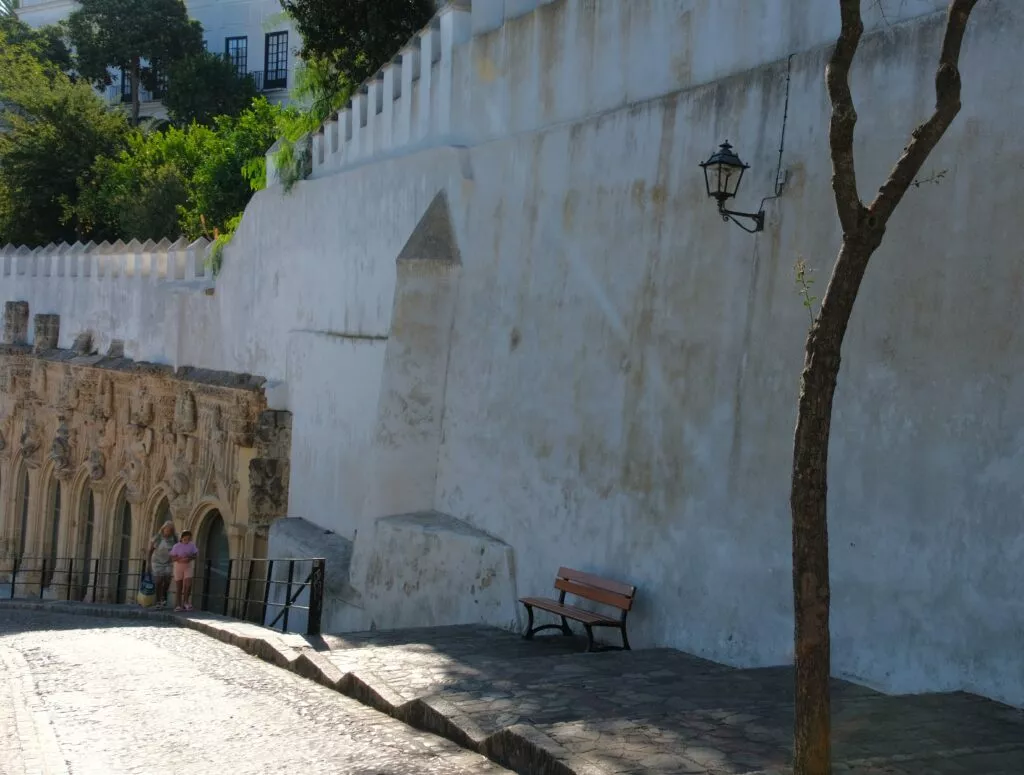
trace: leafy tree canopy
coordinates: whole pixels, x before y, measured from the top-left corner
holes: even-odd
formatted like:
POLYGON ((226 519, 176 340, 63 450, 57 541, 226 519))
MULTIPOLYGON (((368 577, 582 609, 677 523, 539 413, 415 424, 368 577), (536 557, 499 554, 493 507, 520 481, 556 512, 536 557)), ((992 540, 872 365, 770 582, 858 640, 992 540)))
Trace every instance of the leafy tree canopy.
POLYGON ((202 50, 202 29, 200 23, 189 20, 183 0, 80 0, 80 8, 71 14, 68 21, 69 36, 77 54, 77 69, 85 77, 101 85, 110 84, 109 68, 121 68, 132 78, 133 108, 133 123, 138 123, 138 82, 153 92, 159 88, 161 76, 166 75, 172 62, 202 50))
POLYGON ((107 110, 88 83, 75 83, 52 62, 40 58, 34 44, 12 44, 0 30, 0 137, 0 243, 40 245, 53 241, 74 241, 79 235, 79 224, 73 211, 78 199, 78 180, 89 178, 96 156, 116 154, 125 142, 127 127, 124 116, 107 110))
POLYGON ((251 104, 257 93, 255 84, 250 76, 238 77, 235 65, 224 57, 205 51, 179 60, 171 65, 169 72, 169 87, 163 101, 173 122, 182 126, 195 122, 211 126, 216 116, 237 116, 251 104))
POLYGON ((4 35, 8 45, 19 46, 27 53, 42 61, 51 63, 64 72, 70 72, 73 66, 71 53, 64 39, 66 31, 62 25, 48 25, 35 30, 13 15, 0 16, 0 34, 4 35))
POLYGON ((294 20, 304 42, 300 54, 307 63, 319 60, 329 65, 344 82, 354 86, 359 84, 392 58, 397 51, 420 29, 428 23, 434 11, 433 0, 280 0, 285 10, 294 20))
POLYGON ((151 133, 134 132, 124 150, 109 157, 97 159, 88 180, 82 180, 83 190, 75 213, 92 239, 157 239, 182 235, 193 238, 225 232, 243 211, 252 193, 265 185, 265 154, 292 113, 259 98, 236 117, 217 117, 209 127, 195 123, 151 133))

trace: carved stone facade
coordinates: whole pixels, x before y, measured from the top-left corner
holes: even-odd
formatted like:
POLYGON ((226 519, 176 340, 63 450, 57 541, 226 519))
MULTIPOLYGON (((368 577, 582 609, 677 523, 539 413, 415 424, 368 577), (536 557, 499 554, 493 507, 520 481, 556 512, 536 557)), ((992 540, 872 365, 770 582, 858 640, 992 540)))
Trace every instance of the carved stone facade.
MULTIPOLYGON (((8 304, 5 323, 7 344, 0 346, 0 585, 7 581, 16 561, 20 569, 19 583, 38 585, 41 580, 72 583, 59 577, 69 559, 80 565, 86 561, 124 568, 126 559, 136 575, 159 523, 169 517, 179 530, 192 529, 202 554, 204 533, 218 516, 233 560, 264 556, 267 530, 272 521, 286 512, 289 475, 290 413, 268 410, 261 379, 250 376, 137 363, 122 357, 27 346, 18 341, 25 324, 16 308, 8 304)), ((36 321, 37 330, 54 331, 60 322, 48 318, 36 321)), ((100 598, 115 595, 114 581, 100 583, 100 598)))

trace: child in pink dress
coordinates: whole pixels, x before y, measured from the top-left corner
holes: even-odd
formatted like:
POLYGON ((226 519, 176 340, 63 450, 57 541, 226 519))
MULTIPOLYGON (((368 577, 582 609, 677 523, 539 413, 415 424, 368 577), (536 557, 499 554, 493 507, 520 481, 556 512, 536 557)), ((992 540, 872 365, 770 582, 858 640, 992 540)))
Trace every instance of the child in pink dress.
POLYGON ((191 598, 191 593, 194 574, 195 562, 198 550, 192 539, 191 531, 182 531, 179 542, 174 545, 170 552, 170 556, 173 566, 173 576, 175 585, 176 601, 175 611, 192 611, 191 598))

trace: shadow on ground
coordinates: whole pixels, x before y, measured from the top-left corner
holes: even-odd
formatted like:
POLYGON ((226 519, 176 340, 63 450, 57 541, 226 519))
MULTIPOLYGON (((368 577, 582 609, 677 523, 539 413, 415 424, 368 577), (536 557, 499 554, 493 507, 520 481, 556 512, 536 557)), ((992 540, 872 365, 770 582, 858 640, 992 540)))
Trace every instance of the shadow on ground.
MULTIPOLYGON (((412 725, 443 736, 524 775, 780 775, 790 772, 793 705, 791 668, 734 669, 668 648, 584 654, 582 640, 557 636, 526 641, 512 633, 484 626, 459 626, 304 638, 214 616, 147 612, 134 607, 64 605, 31 607, 187 626, 217 638, 355 698, 412 725)), ((834 761, 838 770, 849 775, 1016 775, 1024 774, 1024 712, 965 692, 892 697, 843 680, 832 681, 834 761)), ((80 627, 110 626, 110 620, 82 618, 80 627)), ((53 627, 67 628, 69 620, 57 617, 53 627)), ((46 628, 36 616, 25 627, 46 628)), ((0 618, 9 605, 0 602, 0 618)))

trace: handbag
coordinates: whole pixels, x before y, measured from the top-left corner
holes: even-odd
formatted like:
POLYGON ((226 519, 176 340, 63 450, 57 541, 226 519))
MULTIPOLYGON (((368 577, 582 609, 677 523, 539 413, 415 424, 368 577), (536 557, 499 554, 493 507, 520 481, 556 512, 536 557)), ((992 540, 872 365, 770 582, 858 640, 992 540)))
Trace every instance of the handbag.
POLYGON ((137 598, 138 604, 144 607, 150 607, 156 602, 155 597, 155 585, 151 572, 147 570, 141 573, 137 598))

